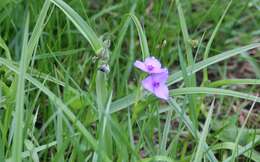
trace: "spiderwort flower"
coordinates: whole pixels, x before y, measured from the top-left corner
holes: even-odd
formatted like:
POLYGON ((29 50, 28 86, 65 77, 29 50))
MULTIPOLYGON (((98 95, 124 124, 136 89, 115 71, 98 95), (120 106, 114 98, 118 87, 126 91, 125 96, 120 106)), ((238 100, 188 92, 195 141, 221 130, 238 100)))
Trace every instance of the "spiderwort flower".
POLYGON ((150 74, 162 73, 168 70, 164 68, 161 68, 161 63, 154 57, 147 57, 144 62, 138 61, 140 60, 135 61, 134 66, 145 72, 149 73, 150 74))
POLYGON ((161 68, 161 64, 158 60, 153 57, 147 57, 144 62, 139 61, 137 60, 134 64, 135 66, 145 72, 149 73, 150 75, 142 81, 142 85, 145 89, 149 91, 159 98, 166 100, 167 100, 169 96, 169 91, 166 82, 168 78, 168 70, 165 68, 161 68))
POLYGON ((153 74, 149 76, 142 81, 142 86, 147 90, 151 92, 156 96, 159 98, 166 100, 167 100, 169 96, 169 92, 168 88, 166 84, 166 82, 168 78, 168 71, 164 71, 166 72, 155 74, 153 74))

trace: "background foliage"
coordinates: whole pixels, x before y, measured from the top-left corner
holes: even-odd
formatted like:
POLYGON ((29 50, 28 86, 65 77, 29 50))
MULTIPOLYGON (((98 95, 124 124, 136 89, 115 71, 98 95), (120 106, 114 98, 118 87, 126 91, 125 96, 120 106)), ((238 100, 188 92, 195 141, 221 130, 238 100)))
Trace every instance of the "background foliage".
POLYGON ((0 7, 0 144, 0 161, 58 161, 103 161, 133 162, 138 161, 148 162, 153 161, 226 161, 260 161, 259 145, 260 139, 259 124, 260 120, 259 113, 260 55, 259 51, 260 29, 260 0, 235 0, 231 1, 217 0, 109 0, 105 1, 97 0, 51 0, 41 1, 19 0, 1 0, 0 7), (140 82, 145 76, 133 67, 133 62, 137 59, 141 60, 150 55, 155 56, 169 69, 170 75, 168 82, 172 98, 167 102, 161 101, 142 89, 140 82), (110 67, 110 72, 106 73, 99 70, 105 65, 110 67))

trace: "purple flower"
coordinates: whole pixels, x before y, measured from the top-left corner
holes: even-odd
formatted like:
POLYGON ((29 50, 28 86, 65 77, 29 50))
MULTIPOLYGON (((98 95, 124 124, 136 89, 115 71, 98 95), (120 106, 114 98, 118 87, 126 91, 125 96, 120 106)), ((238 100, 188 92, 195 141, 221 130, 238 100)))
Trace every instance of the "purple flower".
POLYGON ((166 82, 168 78, 168 72, 167 70, 162 73, 152 74, 146 78, 142 81, 142 86, 147 90, 151 92, 157 96, 157 97, 162 99, 167 100, 169 96, 169 92, 168 88, 166 84, 166 82))
POLYGON ((149 91, 159 98, 166 100, 167 100, 169 96, 169 91, 166 82, 168 78, 168 70, 165 68, 161 68, 161 64, 156 58, 152 57, 149 57, 145 59, 144 62, 139 61, 135 61, 134 66, 151 75, 149 75, 149 76, 142 81, 142 85, 145 89, 149 91))
POLYGON ((135 61, 134 66, 140 69, 145 72, 149 73, 150 74, 162 73, 167 71, 167 69, 163 68, 161 68, 161 64, 156 58, 152 57, 147 57, 149 58, 146 58, 144 62, 138 61, 139 60, 135 61))

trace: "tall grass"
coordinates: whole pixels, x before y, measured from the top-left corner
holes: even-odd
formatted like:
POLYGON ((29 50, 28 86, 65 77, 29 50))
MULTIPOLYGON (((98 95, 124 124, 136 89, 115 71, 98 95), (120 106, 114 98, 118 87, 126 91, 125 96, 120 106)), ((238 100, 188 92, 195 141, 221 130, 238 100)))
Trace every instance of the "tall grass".
POLYGON ((106 162, 118 161, 141 162, 165 161, 170 162, 193 161, 197 162, 208 161, 213 162, 260 161, 259 148, 259 117, 257 113, 260 101, 258 91, 260 82, 258 61, 260 44, 258 40, 259 20, 259 4, 254 0, 243 1, 233 0, 223 3, 217 0, 213 2, 200 0, 192 1, 117 1, 80 1, 47 0, 30 2, 24 1, 7 1, 0 4, 0 120, 0 161, 15 162, 28 161, 36 162, 40 161, 69 162, 79 161, 106 162), (169 71, 169 77, 167 84, 170 90, 170 97, 168 101, 162 101, 143 89, 140 81, 145 77, 132 66, 135 60, 143 60, 150 56, 156 56, 169 71))

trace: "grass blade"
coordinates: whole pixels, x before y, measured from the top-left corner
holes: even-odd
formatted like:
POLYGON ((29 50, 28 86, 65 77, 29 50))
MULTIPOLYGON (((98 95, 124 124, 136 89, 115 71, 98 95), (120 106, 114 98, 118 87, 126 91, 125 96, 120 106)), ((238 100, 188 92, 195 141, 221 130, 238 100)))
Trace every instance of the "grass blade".
MULTIPOLYGON (((191 39, 189 35, 188 29, 183 11, 181 4, 182 3, 178 0, 175 0, 178 12, 180 23, 181 30, 182 32, 185 49, 187 57, 187 62, 189 66, 193 67, 194 63, 195 63, 194 60, 192 52, 191 39)), ((189 113, 191 114, 191 118, 196 127, 198 126, 197 122, 198 112, 195 100, 195 96, 193 95, 188 95, 189 105, 189 113)), ((187 76, 183 75, 185 84, 188 87, 195 87, 196 85, 196 78, 194 74, 192 73, 187 73, 186 72, 187 76)), ((182 71, 186 71, 182 73, 184 73, 187 71, 186 68, 188 66, 183 67, 184 65, 183 66, 184 61, 184 59, 180 59, 181 65, 182 63, 182 71), (186 70, 183 70, 184 69, 186 70)), ((179 53, 179 59, 182 56, 180 52, 179 53)), ((180 50, 180 47, 179 48, 180 50)))
POLYGON ((193 65, 194 63, 193 57, 192 54, 192 50, 191 43, 190 45, 191 40, 189 35, 187 26, 184 14, 182 9, 181 4, 179 0, 174 1, 176 2, 178 13, 179 14, 180 24, 182 32, 184 43, 187 55, 188 65, 193 65))
POLYGON ((76 12, 67 4, 62 0, 51 0, 51 2, 55 4, 58 8, 60 8, 71 21, 76 27, 79 31, 88 41, 92 47, 96 54, 100 54, 102 52, 103 48, 103 43, 99 39, 94 31, 89 25, 86 21, 84 21, 80 15, 76 12))
POLYGON ((166 151, 167 141, 169 133, 171 127, 172 115, 172 110, 171 110, 169 111, 168 111, 166 120, 163 132, 163 135, 161 144, 160 149, 162 154, 164 154, 166 151))
MULTIPOLYGON (((212 43, 219 29, 221 24, 222 24, 223 20, 226 15, 228 10, 230 7, 232 3, 232 0, 230 0, 230 1, 227 6, 219 21, 214 29, 214 30, 206 46, 205 52, 204 52, 203 56, 203 60, 206 60, 208 57, 212 43)), ((207 82, 208 80, 208 75, 207 68, 204 68, 203 71, 203 83, 207 82)))
POLYGON ((260 83, 260 79, 223 79, 225 80, 221 80, 213 82, 209 84, 209 87, 218 87, 228 85, 236 85, 234 84, 239 85, 259 85, 260 83))
POLYGON ((35 49, 37 45, 43 30, 44 26, 44 21, 47 15, 48 10, 50 6, 50 2, 51 1, 47 0, 44 3, 44 4, 37 19, 37 21, 30 38, 28 44, 28 59, 26 65, 27 66, 28 66, 33 54, 33 52, 35 49))
POLYGON ((195 162, 200 162, 202 161, 204 149, 203 148, 203 144, 206 143, 206 138, 208 134, 210 124, 213 112, 214 104, 214 99, 213 101, 210 108, 208 115, 207 113, 207 118, 203 128, 203 131, 200 138, 197 150, 195 157, 195 161, 194 159, 195 162))
POLYGON ((139 39, 141 47, 143 59, 144 59, 150 55, 150 54, 147 41, 145 34, 140 23, 138 19, 134 14, 130 13, 130 16, 134 22, 135 25, 138 32, 139 39))
POLYGON ((16 95, 16 102, 14 120, 14 134, 12 152, 12 161, 17 162, 21 162, 22 160, 23 140, 23 128, 24 108, 25 89, 25 85, 26 64, 28 56, 28 51, 27 44, 29 32, 29 13, 26 18, 24 32, 23 39, 23 43, 21 55, 20 65, 18 75, 18 81, 16 95))
POLYGON ((240 138, 243 131, 245 127, 251 113, 255 105, 256 101, 256 99, 251 106, 251 108, 249 110, 245 120, 243 123, 241 128, 238 133, 237 137, 235 141, 235 144, 232 150, 232 154, 231 157, 227 158, 224 162, 235 161, 236 156, 238 152, 238 147, 240 138))
MULTIPOLYGON (((186 87, 194 87, 195 85, 194 83, 193 85, 193 80, 191 80, 195 78, 191 76, 190 75, 187 71, 186 66, 187 68, 186 63, 184 59, 183 54, 181 50, 180 46, 178 46, 179 51, 178 52, 179 60, 181 68, 182 74, 184 79, 184 83, 186 87)), ((198 114, 196 108, 195 96, 189 95, 187 95, 187 99, 189 102, 189 111, 191 118, 193 122, 196 127, 198 126, 197 118, 198 114)))
MULTIPOLYGON (((219 54, 215 56, 213 56, 205 60, 201 61, 197 63, 192 66, 187 67, 187 72, 190 73, 195 73, 211 65, 222 61, 230 58, 239 54, 241 54, 247 51, 255 48, 260 47, 260 43, 254 43, 249 45, 237 48, 219 54)), ((180 71, 177 72, 171 75, 170 76, 168 80, 168 85, 171 85, 177 82, 182 80, 183 79, 182 72, 180 71)))
POLYGON ((221 89, 216 88, 198 87, 191 87, 187 88, 183 88, 175 89, 170 92, 170 94, 174 96, 190 94, 202 94, 219 95, 230 96, 235 97, 252 101, 255 101, 260 103, 260 97, 259 97, 252 95, 235 91, 231 90, 221 89))

